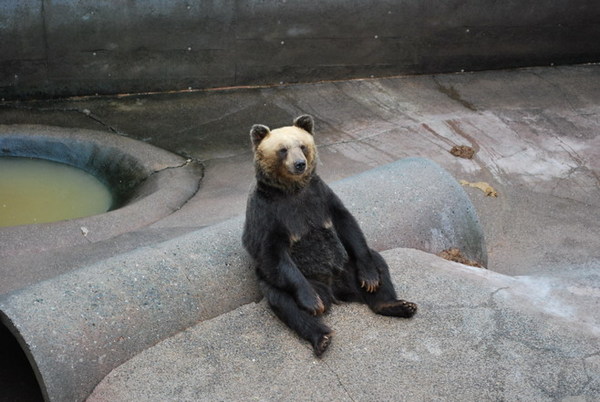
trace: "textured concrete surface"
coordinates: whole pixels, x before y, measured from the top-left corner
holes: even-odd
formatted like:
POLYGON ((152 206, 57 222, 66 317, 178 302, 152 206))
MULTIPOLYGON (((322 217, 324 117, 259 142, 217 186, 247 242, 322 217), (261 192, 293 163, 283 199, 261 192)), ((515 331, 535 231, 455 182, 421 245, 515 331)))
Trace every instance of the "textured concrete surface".
POLYGON ((283 326, 264 303, 246 305, 214 319, 200 323, 140 354, 108 375, 87 401, 126 400, 149 401, 244 400, 429 401, 433 400, 456 401, 594 401, 600 396, 600 322, 597 313, 594 322, 582 322, 573 309, 597 309, 598 296, 571 299, 589 287, 583 284, 573 286, 562 298, 546 291, 543 280, 535 276, 515 278, 450 262, 415 250, 396 249, 382 253, 392 267, 393 279, 400 295, 419 304, 420 310, 414 318, 407 320, 376 316, 363 305, 336 305, 325 320, 336 332, 329 350, 321 360, 314 358, 311 349, 283 326))
MULTIPOLYGON (((252 124, 286 125, 300 113, 311 113, 316 117, 321 164, 319 172, 329 183, 405 157, 420 156, 435 161, 459 180, 488 182, 499 194, 490 198, 477 188, 465 187, 480 217, 488 248, 488 268, 513 277, 503 277, 493 298, 506 314, 506 324, 489 321, 484 314, 464 316, 429 316, 428 303, 445 294, 432 286, 421 288, 418 283, 431 284, 439 273, 423 270, 410 286, 403 275, 396 280, 401 292, 421 304, 422 310, 414 321, 393 322, 395 331, 379 337, 376 331, 382 320, 361 308, 347 305, 333 310, 337 334, 331 352, 339 353, 345 326, 355 319, 373 319, 364 331, 346 331, 369 339, 395 378, 386 378, 386 384, 402 380, 413 364, 407 363, 395 371, 381 340, 395 339, 400 345, 408 339, 427 340, 413 325, 422 325, 432 333, 453 336, 472 328, 474 340, 480 331, 486 335, 480 344, 457 342, 445 352, 430 356, 428 369, 436 374, 435 381, 453 380, 442 390, 463 389, 473 392, 491 382, 467 363, 452 370, 456 358, 486 356, 489 376, 505 373, 504 390, 519 389, 539 400, 577 400, 574 389, 581 385, 581 399, 594 400, 595 377, 580 381, 581 369, 597 374, 597 354, 593 350, 576 364, 569 356, 583 355, 577 336, 590 345, 597 345, 588 327, 598 328, 600 245, 600 183, 598 179, 600 155, 600 65, 577 66, 335 82, 267 88, 252 88, 145 96, 141 95, 0 103, 0 123, 29 123, 108 130, 136 138, 202 162, 206 168, 200 191, 180 210, 150 226, 103 241, 1 259, 4 267, 17 273, 24 266, 71 271, 144 247, 153 248, 160 244, 242 213, 253 174, 247 131, 252 124), (471 145, 477 152, 471 160, 456 158, 448 152, 453 145, 471 145), (511 366, 504 356, 520 362, 532 355, 544 360, 541 371, 535 366, 511 366), (486 328, 472 325, 498 325, 499 331, 486 332, 486 328), (549 319, 541 327, 533 322, 540 317, 549 319), (474 386, 471 377, 480 378, 474 386)), ((262 327, 274 346, 268 352, 277 356, 292 355, 312 359, 307 348, 259 306, 249 306, 244 311, 270 320, 262 327), (285 336, 288 342, 280 349, 275 341, 285 336)), ((367 383, 372 365, 344 378, 343 385, 367 383)), ((332 354, 317 369, 336 361, 364 358, 359 351, 346 357, 332 354)), ((215 358, 207 369, 216 378, 228 372, 215 358)), ((276 379, 274 387, 284 392, 292 385, 276 379)), ((157 382, 161 373, 172 369, 156 364, 157 382)), ((445 300, 444 308, 462 306, 454 300, 445 300)), ((235 367, 245 367, 243 354, 238 355, 235 367)), ((417 253, 421 266, 428 264, 427 256, 417 253)), ((193 383, 181 393, 196 392, 193 383)), ((295 358, 286 370, 295 370, 295 358)), ((239 369, 233 376, 246 375, 239 369)), ((156 387, 145 379, 147 388, 156 387)), ((12 361, 0 358, 0 364, 12 361)), ((363 395, 353 389, 351 395, 363 395)))
MULTIPOLYGON (((254 270, 240 242, 244 217, 238 217, 148 248, 143 248, 62 275, 0 298, 0 314, 4 323, 21 342, 26 353, 33 363, 44 392, 48 399, 55 401, 84 399, 98 382, 114 368, 148 347, 200 321, 209 319, 260 298, 255 285, 254 270)), ((375 240, 373 246, 390 248, 408 244, 436 254, 450 248, 460 248, 467 257, 485 264, 485 243, 482 230, 472 205, 464 191, 451 176, 436 164, 423 159, 410 158, 343 180, 333 186, 361 224, 367 237, 375 240), (437 196, 425 197, 422 192, 424 182, 434 185, 437 196), (407 227, 404 232, 391 236, 399 227, 407 227), (368 188, 369 192, 352 190, 357 188, 368 188)))
POLYGON ((310 2, 299 0, 228 0, 197 2, 182 0, 130 0, 124 3, 89 0, 3 0, 0 6, 0 72, 0 98, 47 97, 180 90, 255 84, 269 84, 417 73, 439 73, 538 65, 545 66, 599 61, 600 4, 589 0, 571 0, 567 2, 540 0, 525 3, 516 1, 410 0, 399 1, 325 0, 310 2))

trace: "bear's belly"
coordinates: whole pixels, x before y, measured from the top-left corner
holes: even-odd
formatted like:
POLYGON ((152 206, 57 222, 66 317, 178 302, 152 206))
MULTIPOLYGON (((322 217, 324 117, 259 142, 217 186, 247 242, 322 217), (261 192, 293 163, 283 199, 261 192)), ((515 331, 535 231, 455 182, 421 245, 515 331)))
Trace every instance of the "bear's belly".
POLYGON ((343 271, 345 264, 348 259, 348 255, 336 232, 331 228, 315 228, 303 236, 291 246, 290 254, 292 259, 303 274, 309 279, 315 279, 325 282, 343 271))

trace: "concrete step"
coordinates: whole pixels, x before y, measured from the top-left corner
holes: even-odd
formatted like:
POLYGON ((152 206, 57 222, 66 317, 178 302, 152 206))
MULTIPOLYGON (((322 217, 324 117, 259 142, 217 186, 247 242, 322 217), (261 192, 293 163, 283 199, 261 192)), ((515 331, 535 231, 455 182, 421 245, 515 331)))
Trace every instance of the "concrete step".
POLYGON ((399 296, 420 304, 417 316, 408 320, 377 316, 364 305, 348 304, 335 306, 323 320, 336 331, 331 346, 322 359, 315 358, 309 345, 301 340, 279 321, 264 302, 247 304, 231 312, 198 324, 144 351, 110 373, 96 388, 87 402, 125 400, 152 401, 245 400, 428 401, 435 400, 454 401, 517 400, 540 401, 593 401, 600 397, 600 280, 597 274, 585 282, 559 284, 536 276, 516 278, 447 261, 427 253, 410 249, 395 249, 382 253, 390 265, 399 296))

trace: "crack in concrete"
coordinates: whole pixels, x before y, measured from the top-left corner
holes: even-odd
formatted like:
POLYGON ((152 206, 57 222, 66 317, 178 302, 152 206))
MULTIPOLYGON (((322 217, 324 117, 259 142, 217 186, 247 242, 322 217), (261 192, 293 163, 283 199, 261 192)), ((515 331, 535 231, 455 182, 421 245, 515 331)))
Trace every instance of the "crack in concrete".
POLYGON ((35 111, 42 112, 52 112, 75 113, 83 114, 85 116, 98 123, 110 131, 121 136, 130 137, 130 136, 105 122, 99 117, 90 110, 86 108, 64 107, 65 108, 55 107, 42 107, 25 105, 21 104, 6 104, 2 105, 3 107, 10 108, 17 110, 35 111))
POLYGON ((201 161, 193 159, 194 158, 187 158, 184 162, 178 165, 171 166, 167 166, 161 169, 153 171, 152 174, 159 173, 167 170, 174 169, 184 168, 194 163, 196 163, 201 167, 202 171, 202 176, 203 178, 204 170, 204 166, 201 162, 201 161))
POLYGON ((596 172, 587 166, 584 159, 574 149, 564 142, 561 138, 557 136, 552 136, 559 142, 559 146, 565 150, 569 156, 577 165, 576 169, 583 171, 588 172, 592 175, 596 183, 596 187, 600 190, 600 175, 596 172))
MULTIPOLYGON (((344 384, 339 375, 324 359, 323 361, 324 365, 328 368, 331 373, 335 376, 340 386, 344 391, 350 400, 354 402, 356 401, 351 394, 344 384)), ((312 352, 312 347, 311 350, 312 352)))
POLYGON ((105 122, 95 115, 88 109, 74 109, 77 111, 84 114, 86 116, 100 124, 109 130, 114 133, 122 136, 129 137, 128 135, 124 133, 105 122))

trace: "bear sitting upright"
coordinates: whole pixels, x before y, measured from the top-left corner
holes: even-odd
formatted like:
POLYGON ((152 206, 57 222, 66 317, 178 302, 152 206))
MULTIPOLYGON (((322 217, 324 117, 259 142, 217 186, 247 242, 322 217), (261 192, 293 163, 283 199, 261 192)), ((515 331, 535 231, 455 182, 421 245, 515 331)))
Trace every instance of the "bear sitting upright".
POLYGON ((363 234, 356 221, 340 200, 316 173, 317 152, 313 137, 314 122, 311 116, 303 115, 294 120, 293 125, 272 130, 263 125, 254 125, 250 131, 256 174, 256 185, 248 199, 243 236, 243 245, 254 260, 260 288, 276 315, 300 336, 310 342, 316 355, 320 356, 330 344, 332 332, 319 318, 332 304, 341 301, 366 303, 376 314, 408 318, 415 314, 417 306, 413 303, 397 299, 386 262, 379 253, 369 248, 363 234))

